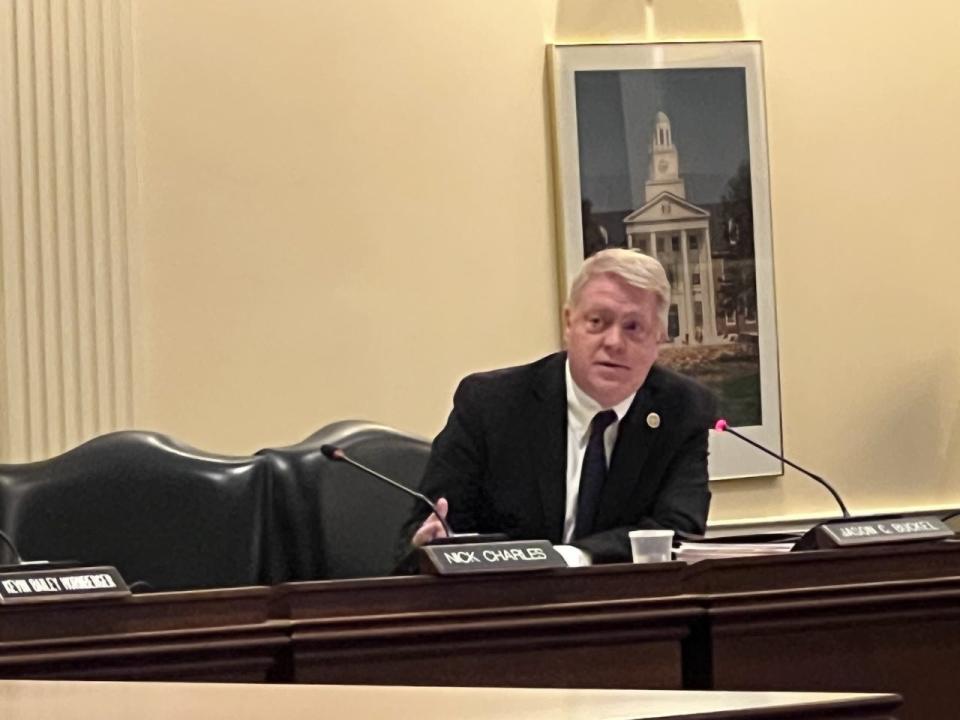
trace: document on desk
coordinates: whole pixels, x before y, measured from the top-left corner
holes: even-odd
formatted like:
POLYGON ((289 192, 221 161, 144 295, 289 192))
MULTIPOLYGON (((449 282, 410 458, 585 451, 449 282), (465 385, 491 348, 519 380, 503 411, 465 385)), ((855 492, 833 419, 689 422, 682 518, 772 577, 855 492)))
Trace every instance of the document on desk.
POLYGON ((703 560, 742 557, 788 553, 793 548, 794 542, 756 543, 747 543, 725 542, 721 543, 701 542, 692 543, 682 542, 674 551, 676 560, 689 563, 693 563, 703 560))

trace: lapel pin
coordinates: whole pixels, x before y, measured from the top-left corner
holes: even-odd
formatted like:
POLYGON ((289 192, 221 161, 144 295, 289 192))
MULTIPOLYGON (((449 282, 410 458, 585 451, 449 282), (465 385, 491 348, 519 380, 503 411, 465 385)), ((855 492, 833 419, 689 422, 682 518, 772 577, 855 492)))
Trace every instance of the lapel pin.
POLYGON ((661 418, 656 412, 652 412, 647 415, 646 420, 647 425, 651 428, 655 429, 659 427, 661 423, 661 418))

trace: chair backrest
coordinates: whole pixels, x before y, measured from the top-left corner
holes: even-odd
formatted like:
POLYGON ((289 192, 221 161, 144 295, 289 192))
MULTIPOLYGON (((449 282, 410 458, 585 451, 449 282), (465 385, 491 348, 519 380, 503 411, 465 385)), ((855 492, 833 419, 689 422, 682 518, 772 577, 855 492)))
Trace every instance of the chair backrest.
POLYGON ((270 580, 264 576, 264 517, 270 468, 263 458, 218 456, 187 447, 161 434, 124 430, 101 436, 49 460, 19 465, 0 465, 0 528, 14 539, 24 559, 67 560, 116 566, 128 583, 141 581, 154 591, 263 584, 270 580))
POLYGON ((418 489, 430 450, 428 440, 368 421, 348 420, 327 425, 296 445, 262 450, 257 454, 269 458, 274 468, 274 496, 275 516, 284 518, 284 526, 275 528, 287 559, 286 580, 302 580, 381 576, 390 574, 396 563, 402 528, 413 512, 416 500, 396 489, 342 462, 332 461, 322 455, 320 448, 325 444, 337 445, 356 460, 412 489, 418 489))

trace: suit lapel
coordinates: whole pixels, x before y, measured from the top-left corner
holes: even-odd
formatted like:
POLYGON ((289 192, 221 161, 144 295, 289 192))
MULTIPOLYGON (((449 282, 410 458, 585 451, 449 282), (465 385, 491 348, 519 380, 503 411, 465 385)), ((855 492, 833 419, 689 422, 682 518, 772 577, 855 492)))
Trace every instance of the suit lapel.
POLYGON ((566 353, 560 353, 542 367, 533 387, 535 399, 529 430, 534 434, 528 446, 528 471, 538 479, 543 515, 543 523, 548 539, 555 543, 560 542, 562 538, 566 492, 567 426, 565 370, 566 353))
POLYGON ((652 412, 664 420, 669 400, 661 393, 659 372, 655 366, 638 392, 634 401, 620 424, 608 474, 600 499, 595 527, 610 527, 620 511, 629 500, 643 476, 642 471, 651 451, 658 439, 659 428, 653 428, 647 420, 652 412))

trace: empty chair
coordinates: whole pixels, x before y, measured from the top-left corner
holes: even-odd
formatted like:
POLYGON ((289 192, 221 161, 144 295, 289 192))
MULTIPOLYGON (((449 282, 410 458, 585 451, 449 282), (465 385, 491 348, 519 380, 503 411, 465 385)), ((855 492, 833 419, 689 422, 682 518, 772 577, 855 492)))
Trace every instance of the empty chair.
POLYGON ((115 565, 129 584, 139 582, 154 590, 190 589, 262 584, 271 581, 266 566, 268 549, 264 545, 269 473, 263 458, 218 456, 187 447, 161 434, 124 430, 100 436, 54 458, 28 464, 0 465, 0 528, 13 539, 25 560, 73 560, 86 564, 115 565))
POLYGON ((288 580, 303 580, 381 576, 390 574, 396 562, 403 525, 412 513, 416 500, 343 462, 333 461, 323 456, 320 449, 325 444, 336 445, 359 462, 413 489, 418 488, 430 451, 430 441, 385 426, 365 421, 351 420, 329 424, 300 443, 286 447, 261 450, 258 454, 270 459, 274 472, 274 517, 279 520, 273 541, 284 548, 282 555, 288 564, 284 574, 288 580))

